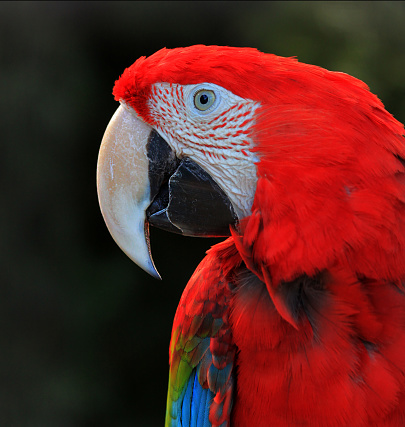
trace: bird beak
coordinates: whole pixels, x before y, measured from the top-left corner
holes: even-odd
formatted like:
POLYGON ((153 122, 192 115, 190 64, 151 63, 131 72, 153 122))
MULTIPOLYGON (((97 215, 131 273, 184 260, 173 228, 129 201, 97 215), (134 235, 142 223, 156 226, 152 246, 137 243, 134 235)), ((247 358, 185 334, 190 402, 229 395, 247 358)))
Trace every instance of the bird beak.
POLYGON ((97 168, 97 184, 98 196, 102 214, 112 236, 120 248, 139 266, 154 277, 160 278, 151 256, 149 241, 149 227, 146 218, 146 210, 150 203, 149 161, 147 155, 147 142, 152 129, 139 118, 127 107, 121 105, 114 114, 105 131, 99 153, 97 168))
POLYGON ((177 158, 175 152, 160 135, 157 131, 140 119, 133 110, 123 104, 119 107, 108 125, 103 138, 99 154, 97 169, 97 185, 99 201, 103 217, 112 236, 120 248, 139 266, 154 277, 160 278, 152 259, 149 240, 149 224, 168 231, 189 236, 214 237, 230 235, 229 225, 236 223, 238 219, 229 199, 209 174, 189 157, 177 158))

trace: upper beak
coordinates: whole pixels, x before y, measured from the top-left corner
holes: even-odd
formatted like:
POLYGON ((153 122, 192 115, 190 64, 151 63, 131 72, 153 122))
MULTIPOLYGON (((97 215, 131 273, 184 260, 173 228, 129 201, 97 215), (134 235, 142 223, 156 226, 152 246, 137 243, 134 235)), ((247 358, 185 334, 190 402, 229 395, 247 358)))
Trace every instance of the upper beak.
POLYGON ((103 138, 99 154, 97 168, 97 187, 100 206, 104 219, 111 234, 118 245, 132 260, 147 272, 156 278, 160 278, 151 256, 149 244, 149 230, 146 218, 146 210, 150 203, 149 161, 147 155, 147 142, 152 129, 127 108, 122 105, 116 111, 108 125, 103 138))
POLYGON ((118 245, 134 262, 154 277, 160 278, 151 256, 149 240, 149 223, 157 227, 183 235, 212 237, 230 235, 229 225, 237 223, 237 217, 231 203, 226 195, 206 171, 189 157, 177 158, 174 151, 156 131, 140 119, 132 109, 122 104, 114 114, 105 132, 100 149, 97 168, 97 183, 99 202, 104 219, 111 234, 118 245))

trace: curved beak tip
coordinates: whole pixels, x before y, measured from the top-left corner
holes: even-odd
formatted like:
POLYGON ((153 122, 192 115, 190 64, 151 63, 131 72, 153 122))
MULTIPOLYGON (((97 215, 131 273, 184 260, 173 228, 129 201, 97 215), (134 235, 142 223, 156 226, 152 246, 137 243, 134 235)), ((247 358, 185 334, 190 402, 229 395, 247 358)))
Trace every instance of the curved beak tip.
POLYGON ((146 146, 151 128, 136 116, 123 106, 120 106, 110 121, 105 132, 100 149, 97 166, 97 188, 100 207, 107 226, 112 236, 118 245, 138 266, 157 279, 162 279, 155 267, 151 256, 148 225, 145 219, 145 212, 150 202, 150 187, 148 173, 148 160, 146 152, 146 146))

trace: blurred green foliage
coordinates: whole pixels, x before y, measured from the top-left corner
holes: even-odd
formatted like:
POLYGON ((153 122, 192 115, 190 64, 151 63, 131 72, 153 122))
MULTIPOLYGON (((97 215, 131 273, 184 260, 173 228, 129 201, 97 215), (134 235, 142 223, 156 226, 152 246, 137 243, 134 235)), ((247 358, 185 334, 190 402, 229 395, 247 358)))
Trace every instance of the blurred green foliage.
POLYGON ((152 229, 152 249, 163 283, 150 278, 132 263, 117 247, 106 229, 99 210, 95 184, 95 173, 98 150, 105 127, 117 106, 110 93, 115 79, 141 55, 149 55, 163 47, 169 48, 200 43, 251 47, 284 56, 297 56, 300 61, 351 74, 365 81, 400 121, 405 121, 405 3, 400 2, 115 2, 0 2, 0 85, 1 103, 0 184, 1 188, 0 233, 1 266, 0 273, 0 425, 28 427, 42 426, 163 426, 167 382, 168 348, 172 320, 183 288, 204 253, 216 241, 181 237, 152 229))

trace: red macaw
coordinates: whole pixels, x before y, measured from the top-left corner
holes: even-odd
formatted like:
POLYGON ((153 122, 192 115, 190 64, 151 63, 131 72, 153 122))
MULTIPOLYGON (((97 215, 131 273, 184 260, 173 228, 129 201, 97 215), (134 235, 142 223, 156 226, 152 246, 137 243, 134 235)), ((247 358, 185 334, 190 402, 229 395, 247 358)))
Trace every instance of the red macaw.
POLYGON ((405 426, 405 149, 404 128, 385 108, 364 83, 350 76, 251 49, 199 45, 186 48, 163 49, 148 58, 142 57, 125 70, 112 91, 121 104, 107 128, 100 151, 98 167, 98 189, 102 212, 110 231, 119 246, 139 265, 158 278, 150 253, 148 224, 186 235, 231 237, 210 249, 186 286, 175 316, 170 347, 170 368, 166 426, 405 426))

